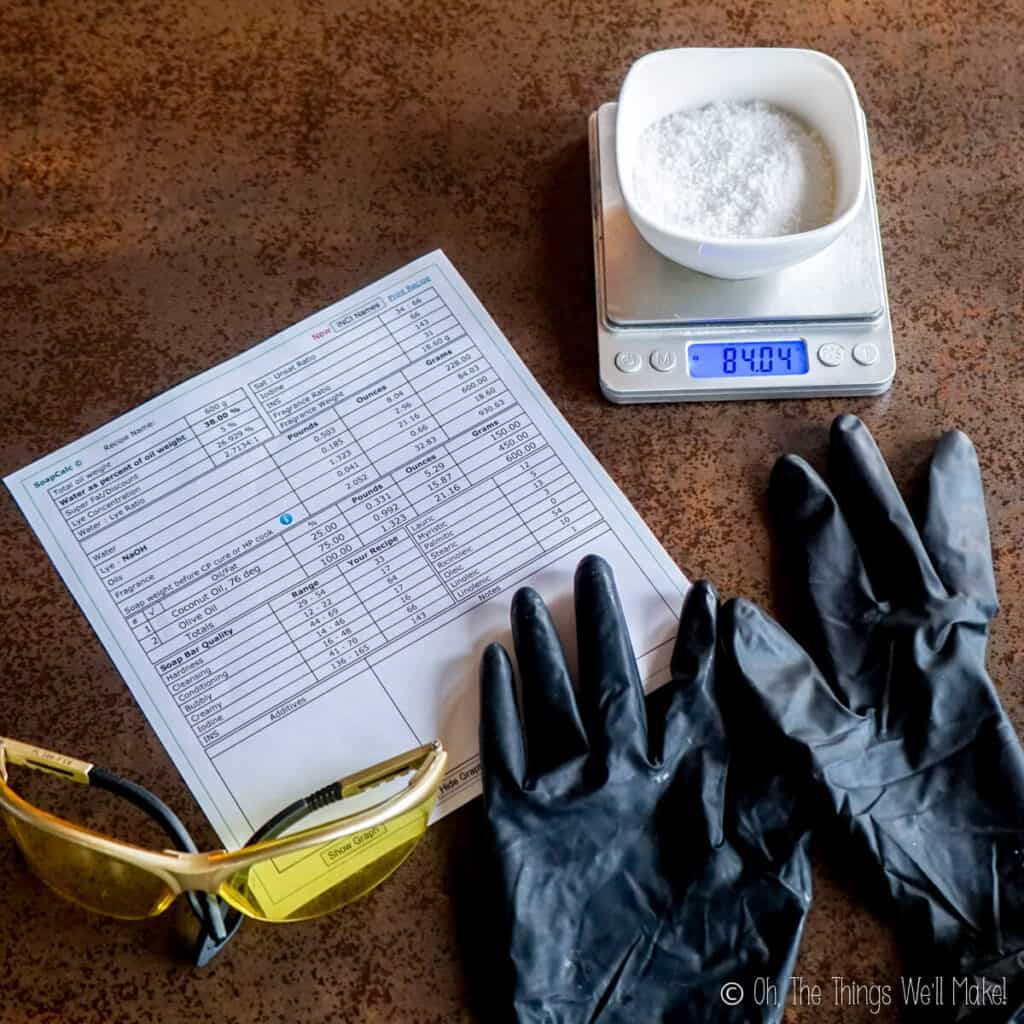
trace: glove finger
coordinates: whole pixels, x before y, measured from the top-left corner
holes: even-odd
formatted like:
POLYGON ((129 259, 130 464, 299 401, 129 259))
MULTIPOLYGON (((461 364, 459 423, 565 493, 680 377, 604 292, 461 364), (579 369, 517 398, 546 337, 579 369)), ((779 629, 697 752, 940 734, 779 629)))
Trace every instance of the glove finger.
POLYGON ((949 591, 975 598, 990 615, 994 615, 998 607, 988 523, 979 464, 974 446, 965 434, 954 430, 944 434, 936 447, 930 466, 922 538, 934 565, 949 591))
POLYGON ((714 700, 714 674, 718 596, 711 582, 701 580, 693 584, 686 596, 671 660, 671 680, 648 697, 649 756, 652 764, 658 764, 685 752, 692 744, 713 735, 722 735, 723 731, 714 700))
POLYGON ((587 752, 587 740, 577 706, 571 677, 560 640, 547 608, 539 594, 531 588, 521 588, 513 599, 511 617, 516 656, 522 682, 522 702, 528 773, 532 780, 552 769, 587 752))
POLYGON ((716 636, 716 622, 718 610, 718 595, 713 585, 707 580, 699 580, 693 584, 686 596, 680 618, 680 623, 671 659, 672 686, 684 683, 711 692, 716 636))
POLYGON ((734 598, 724 605, 718 621, 722 648, 742 682, 748 686, 770 718, 787 737, 826 758, 832 748, 841 756, 841 738, 862 726, 864 719, 847 708, 837 699, 810 658, 786 631, 751 602, 734 598))
POLYGON ((482 655, 480 677, 481 687, 480 750, 484 790, 488 805, 496 789, 517 790, 524 786, 526 765, 521 726, 516 697, 513 669, 507 652, 499 643, 490 643, 482 655))
POLYGON ((580 674, 580 705, 591 741, 591 750, 606 762, 641 759, 646 762, 648 749, 644 695, 625 619, 610 566, 598 556, 590 555, 581 561, 575 576, 575 596, 580 674))
POLYGON ((844 414, 834 419, 830 433, 829 468, 834 490, 859 546, 875 591, 880 598, 892 600, 902 605, 917 605, 929 599, 940 599, 948 595, 932 564, 913 520, 882 456, 869 431, 860 419, 850 414, 844 414))
POLYGON ((687 784, 676 800, 679 819, 694 823, 701 820, 709 845, 715 848, 722 842, 728 757, 725 731, 715 695, 715 660, 717 633, 718 595, 711 583, 698 580, 690 589, 685 599, 671 662, 672 679, 647 698, 650 756, 651 765, 667 765, 673 772, 680 763, 686 764, 687 784))
POLYGON ((802 614, 808 619, 805 630, 808 650, 833 686, 853 710, 859 713, 877 704, 881 696, 878 690, 886 673, 873 673, 865 663, 864 626, 878 617, 879 609, 858 548, 836 499, 820 476, 801 458, 788 454, 777 461, 770 477, 769 496, 772 513, 781 533, 787 572, 794 576, 803 600, 802 614))

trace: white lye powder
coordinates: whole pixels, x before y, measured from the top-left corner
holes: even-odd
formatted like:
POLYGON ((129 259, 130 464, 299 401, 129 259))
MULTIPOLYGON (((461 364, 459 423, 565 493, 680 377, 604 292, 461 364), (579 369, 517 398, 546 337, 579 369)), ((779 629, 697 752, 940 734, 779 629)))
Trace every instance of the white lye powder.
POLYGON ((830 153, 818 135, 789 113, 763 101, 715 102, 701 108, 676 111, 651 124, 640 137, 633 179, 639 208, 645 215, 674 229, 711 237, 769 237, 810 230, 831 221, 834 203, 834 175, 830 153))

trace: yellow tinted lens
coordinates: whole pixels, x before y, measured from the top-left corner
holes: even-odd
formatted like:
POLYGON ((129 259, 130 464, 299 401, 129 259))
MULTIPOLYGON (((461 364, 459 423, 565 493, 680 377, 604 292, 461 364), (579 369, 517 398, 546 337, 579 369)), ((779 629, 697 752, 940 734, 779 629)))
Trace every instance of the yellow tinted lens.
POLYGON ((400 816, 360 832, 291 854, 286 854, 238 871, 221 886, 219 893, 224 899, 243 913, 257 919, 274 922, 294 921, 324 915, 357 899, 381 883, 405 860, 424 833, 435 795, 428 800, 400 816))
POLYGON ((68 838, 53 834, 8 814, 4 814, 8 827, 32 869, 43 882, 61 895, 93 911, 123 919, 141 919, 161 913, 174 899, 174 892, 158 877, 126 862, 79 844, 68 838))

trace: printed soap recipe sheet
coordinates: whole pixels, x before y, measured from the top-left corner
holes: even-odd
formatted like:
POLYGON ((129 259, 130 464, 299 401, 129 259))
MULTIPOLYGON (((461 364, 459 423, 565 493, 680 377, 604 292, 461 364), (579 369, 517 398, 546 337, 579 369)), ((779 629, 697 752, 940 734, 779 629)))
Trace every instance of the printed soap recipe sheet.
POLYGON ((654 685, 665 676, 686 580, 542 391, 448 259, 438 250, 7 478, 8 486, 223 841, 233 849, 289 801, 347 773, 439 737, 451 758, 437 813, 445 814, 478 793, 478 663, 485 644, 497 638, 509 645, 508 607, 515 589, 529 582, 549 601, 572 658, 572 572, 584 553, 601 553, 614 566, 645 680, 654 685))

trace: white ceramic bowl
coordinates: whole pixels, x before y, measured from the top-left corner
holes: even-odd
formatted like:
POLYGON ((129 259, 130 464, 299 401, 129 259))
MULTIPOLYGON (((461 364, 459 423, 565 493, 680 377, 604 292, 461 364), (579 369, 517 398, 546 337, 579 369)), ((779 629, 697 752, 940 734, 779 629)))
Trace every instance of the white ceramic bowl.
POLYGON ((619 183, 629 215, 644 239, 670 260, 712 276, 733 279, 758 277, 807 259, 833 242, 856 216, 866 196, 868 165, 863 117, 853 83, 842 65, 822 52, 780 48, 717 49, 683 48, 650 53, 632 64, 621 89, 618 102, 616 155, 619 183), (836 175, 836 198, 832 221, 813 230, 789 235, 759 238, 716 238, 684 233, 643 213, 637 206, 633 174, 640 136, 650 124, 679 109, 700 107, 714 101, 749 101, 760 99, 795 114, 818 132, 830 151, 836 175))

